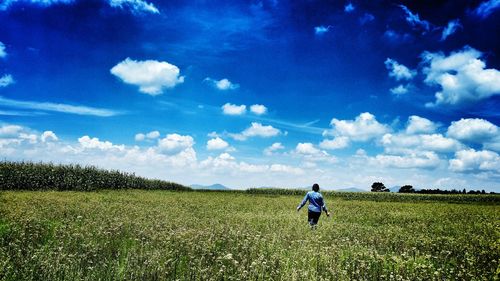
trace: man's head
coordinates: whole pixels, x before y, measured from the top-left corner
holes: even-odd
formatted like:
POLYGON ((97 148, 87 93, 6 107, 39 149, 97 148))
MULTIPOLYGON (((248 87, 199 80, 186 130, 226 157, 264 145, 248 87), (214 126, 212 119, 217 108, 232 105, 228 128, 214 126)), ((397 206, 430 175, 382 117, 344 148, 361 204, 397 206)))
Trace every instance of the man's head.
POLYGON ((319 190, 319 186, 316 182, 314 185, 313 183, 312 189, 313 191, 318 192, 319 190))

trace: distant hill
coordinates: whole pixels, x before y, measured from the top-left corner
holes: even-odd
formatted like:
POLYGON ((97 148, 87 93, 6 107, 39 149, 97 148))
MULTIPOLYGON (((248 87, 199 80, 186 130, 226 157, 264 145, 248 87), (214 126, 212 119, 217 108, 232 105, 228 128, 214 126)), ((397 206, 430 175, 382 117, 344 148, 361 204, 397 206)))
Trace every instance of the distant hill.
POLYGON ((367 190, 359 189, 360 188, 350 187, 352 188, 349 188, 337 189, 333 191, 342 192, 368 192, 367 190))
POLYGON ((231 189, 221 184, 205 185, 194 184, 190 186, 193 189, 197 189, 214 190, 229 190, 231 189))

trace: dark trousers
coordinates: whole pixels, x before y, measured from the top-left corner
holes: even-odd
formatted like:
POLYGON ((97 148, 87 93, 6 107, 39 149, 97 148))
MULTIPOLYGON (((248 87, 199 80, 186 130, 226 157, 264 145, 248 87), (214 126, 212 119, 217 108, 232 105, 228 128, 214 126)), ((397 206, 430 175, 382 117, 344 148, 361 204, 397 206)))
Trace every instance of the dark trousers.
POLYGON ((316 212, 308 211, 308 221, 310 225, 316 225, 318 222, 319 218, 321 214, 321 212, 316 212))

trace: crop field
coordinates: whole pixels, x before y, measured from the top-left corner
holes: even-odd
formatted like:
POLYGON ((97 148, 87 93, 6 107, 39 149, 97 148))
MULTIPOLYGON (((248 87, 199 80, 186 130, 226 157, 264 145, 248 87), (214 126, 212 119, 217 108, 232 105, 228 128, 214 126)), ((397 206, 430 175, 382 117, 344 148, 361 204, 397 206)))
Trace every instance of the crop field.
POLYGON ((450 203, 445 201, 399 201, 350 200, 330 194, 326 194, 326 201, 333 214, 331 218, 321 217, 317 230, 311 230, 306 223, 306 210, 297 213, 295 209, 303 196, 297 195, 255 194, 239 192, 184 192, 153 190, 103 190, 95 192, 51 191, 0 191, 0 280, 496 280, 500 273, 500 205, 495 202, 450 203))

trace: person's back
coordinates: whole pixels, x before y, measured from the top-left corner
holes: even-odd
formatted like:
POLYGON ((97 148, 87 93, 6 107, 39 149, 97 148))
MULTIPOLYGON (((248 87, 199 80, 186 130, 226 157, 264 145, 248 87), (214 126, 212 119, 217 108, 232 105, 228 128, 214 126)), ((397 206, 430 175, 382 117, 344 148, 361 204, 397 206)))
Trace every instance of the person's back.
POLYGON ((307 201, 309 201, 308 212, 308 221, 310 225, 314 228, 318 222, 322 210, 324 210, 327 216, 330 216, 325 203, 322 195, 319 191, 319 184, 314 184, 312 188, 313 190, 308 192, 302 201, 297 208, 297 212, 305 205, 307 201))

